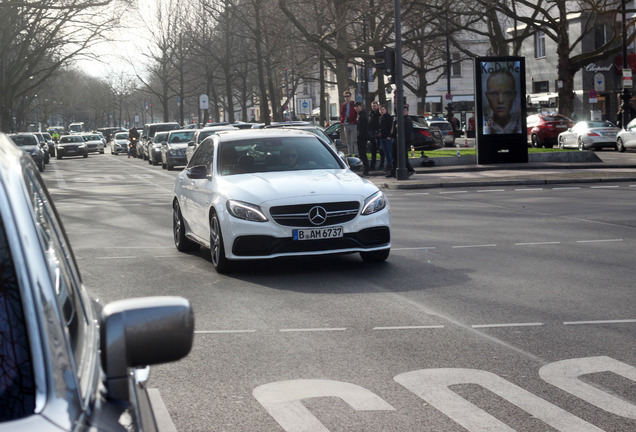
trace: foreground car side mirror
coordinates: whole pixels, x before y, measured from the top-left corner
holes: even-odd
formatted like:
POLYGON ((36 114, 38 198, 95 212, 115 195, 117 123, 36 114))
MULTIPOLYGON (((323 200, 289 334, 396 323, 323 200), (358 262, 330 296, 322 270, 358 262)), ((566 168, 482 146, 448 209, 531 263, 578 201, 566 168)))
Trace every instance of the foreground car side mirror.
POLYGON ((350 169, 355 172, 361 171, 363 167, 363 163, 362 162, 359 158, 350 156, 345 159, 347 159, 347 163, 350 169))
POLYGON ((187 169, 186 174, 188 178, 193 179, 206 179, 208 174, 207 167, 202 165, 198 165, 187 169))
POLYGON ((144 367, 149 365, 176 361, 186 356, 191 350, 194 333, 194 315, 189 301, 181 297, 170 297, 166 296, 129 299, 117 301, 108 304, 102 309, 100 330, 101 338, 101 353, 102 365, 105 373, 109 399, 129 400, 129 388, 130 368, 144 367))

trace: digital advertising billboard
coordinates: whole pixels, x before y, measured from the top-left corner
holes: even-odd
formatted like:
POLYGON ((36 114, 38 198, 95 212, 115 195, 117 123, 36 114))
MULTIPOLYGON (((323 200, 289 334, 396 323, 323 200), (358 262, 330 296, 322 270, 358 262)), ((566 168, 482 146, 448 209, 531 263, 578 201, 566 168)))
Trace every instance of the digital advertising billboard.
POLYGON ((477 57, 475 61, 476 105, 476 136, 477 164, 506 163, 520 163, 528 161, 526 124, 525 61, 524 57, 477 57))

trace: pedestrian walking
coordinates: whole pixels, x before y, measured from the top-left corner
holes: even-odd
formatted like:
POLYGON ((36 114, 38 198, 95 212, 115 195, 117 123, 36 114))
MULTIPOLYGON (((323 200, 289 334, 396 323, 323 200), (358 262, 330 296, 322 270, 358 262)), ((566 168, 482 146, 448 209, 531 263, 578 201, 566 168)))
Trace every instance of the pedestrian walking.
POLYGON ((379 131, 382 148, 382 153, 384 156, 384 161, 387 171, 391 171, 393 164, 393 139, 392 135, 393 121, 392 116, 388 112, 385 105, 380 105, 379 110, 380 114, 380 127, 379 131))
POLYGON ((384 157, 381 144, 379 131, 380 127, 380 119, 381 115, 379 109, 379 105, 375 100, 371 104, 371 110, 369 114, 369 138, 371 158, 370 165, 370 170, 375 170, 378 151, 380 154, 380 164, 379 168, 382 169, 384 165, 384 157))

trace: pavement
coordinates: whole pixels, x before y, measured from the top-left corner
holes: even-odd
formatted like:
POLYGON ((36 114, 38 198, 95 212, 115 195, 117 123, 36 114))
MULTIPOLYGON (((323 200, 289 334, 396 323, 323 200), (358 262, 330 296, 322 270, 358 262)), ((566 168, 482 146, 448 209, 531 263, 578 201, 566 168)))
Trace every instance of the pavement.
POLYGON ((414 189, 482 186, 529 185, 577 183, 614 182, 636 182, 636 164, 632 158, 625 158, 624 162, 618 162, 613 157, 611 162, 597 158, 601 162, 533 162, 518 164, 502 164, 482 165, 474 164, 424 167, 420 166, 421 159, 410 159, 411 164, 416 172, 406 180, 399 180, 385 177, 385 171, 372 171, 368 179, 382 189, 414 189))

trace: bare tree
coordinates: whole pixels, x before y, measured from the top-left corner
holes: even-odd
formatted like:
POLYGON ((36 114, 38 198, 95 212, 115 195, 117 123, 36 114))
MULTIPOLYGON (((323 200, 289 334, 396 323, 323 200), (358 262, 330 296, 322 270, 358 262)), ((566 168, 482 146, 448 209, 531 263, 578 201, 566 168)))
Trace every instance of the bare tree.
POLYGON ((69 0, 62 2, 50 0, 21 1, 15 0, 0 1, 0 13, 3 18, 3 24, 0 28, 0 130, 8 130, 11 126, 12 114, 19 100, 31 97, 37 90, 58 71, 72 60, 87 54, 89 48, 103 40, 106 30, 117 24, 121 13, 125 8, 112 8, 108 6, 125 0, 69 0))

